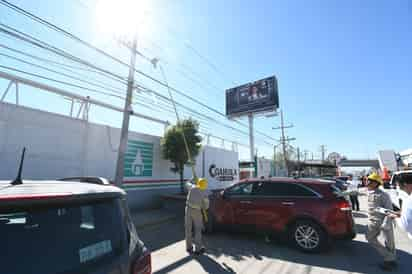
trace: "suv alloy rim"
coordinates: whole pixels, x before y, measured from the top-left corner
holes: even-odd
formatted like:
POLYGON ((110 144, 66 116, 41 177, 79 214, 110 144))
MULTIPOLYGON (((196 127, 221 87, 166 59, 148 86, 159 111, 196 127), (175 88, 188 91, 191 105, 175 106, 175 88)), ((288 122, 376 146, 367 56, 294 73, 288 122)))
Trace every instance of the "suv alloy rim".
POLYGON ((316 248, 319 244, 320 239, 319 236, 318 232, 311 226, 307 225, 298 225, 295 231, 295 239, 299 246, 300 246, 305 249, 312 249, 316 248))

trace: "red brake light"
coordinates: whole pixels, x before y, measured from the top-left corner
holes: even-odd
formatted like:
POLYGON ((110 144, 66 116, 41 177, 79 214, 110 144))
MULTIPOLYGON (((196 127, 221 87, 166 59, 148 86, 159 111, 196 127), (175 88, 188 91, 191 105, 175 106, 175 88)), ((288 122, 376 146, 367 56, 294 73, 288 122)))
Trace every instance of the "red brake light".
POLYGON ((349 202, 345 200, 343 201, 339 201, 337 205, 338 209, 342 211, 351 211, 351 206, 349 202))
POLYGON ((48 194, 42 193, 40 194, 18 194, 6 195, 2 195, 0 196, 0 200, 4 201, 7 200, 29 200, 34 199, 53 198, 57 198, 69 196, 72 194, 70 193, 52 193, 48 194))
POLYGON ((145 252, 144 255, 136 260, 133 265, 132 268, 131 274, 150 274, 152 273, 151 262, 151 256, 150 252, 145 252))

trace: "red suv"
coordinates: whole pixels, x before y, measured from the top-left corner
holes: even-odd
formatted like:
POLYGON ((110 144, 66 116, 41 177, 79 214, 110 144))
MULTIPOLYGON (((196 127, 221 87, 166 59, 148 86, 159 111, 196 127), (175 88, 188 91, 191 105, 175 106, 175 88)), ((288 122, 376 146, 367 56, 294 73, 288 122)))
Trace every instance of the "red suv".
POLYGON ((260 179, 244 180, 214 195, 211 205, 210 214, 210 228, 223 225, 238 229, 248 228, 255 231, 261 231, 271 233, 285 233, 289 238, 299 249, 309 252, 317 252, 327 246, 331 239, 338 238, 352 239, 356 236, 350 203, 340 195, 340 190, 335 186, 335 182, 317 179, 272 178, 270 179, 260 179))

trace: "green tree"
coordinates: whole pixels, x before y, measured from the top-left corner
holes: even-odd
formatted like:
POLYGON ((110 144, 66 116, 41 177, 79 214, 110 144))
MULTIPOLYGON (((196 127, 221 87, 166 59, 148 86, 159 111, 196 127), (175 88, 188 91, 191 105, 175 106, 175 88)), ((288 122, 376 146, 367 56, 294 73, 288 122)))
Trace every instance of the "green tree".
POLYGON ((171 161, 174 165, 171 169, 174 173, 178 173, 180 176, 180 187, 182 194, 184 191, 184 168, 185 164, 190 164, 194 165, 194 158, 198 155, 201 148, 201 144, 202 139, 198 132, 199 125, 197 121, 190 119, 181 121, 167 130, 161 142, 162 156, 163 158, 171 161), (193 163, 189 163, 189 158, 187 154, 183 137, 183 133, 185 136, 190 154, 192 162, 193 163))

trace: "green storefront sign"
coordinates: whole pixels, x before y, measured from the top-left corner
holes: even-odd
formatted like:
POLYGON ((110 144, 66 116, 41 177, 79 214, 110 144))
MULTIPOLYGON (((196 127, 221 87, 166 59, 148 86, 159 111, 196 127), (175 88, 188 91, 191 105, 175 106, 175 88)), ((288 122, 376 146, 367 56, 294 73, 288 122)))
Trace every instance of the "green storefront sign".
POLYGON ((153 144, 134 140, 128 140, 127 149, 125 157, 124 168, 124 177, 151 177, 153 169, 153 144))

